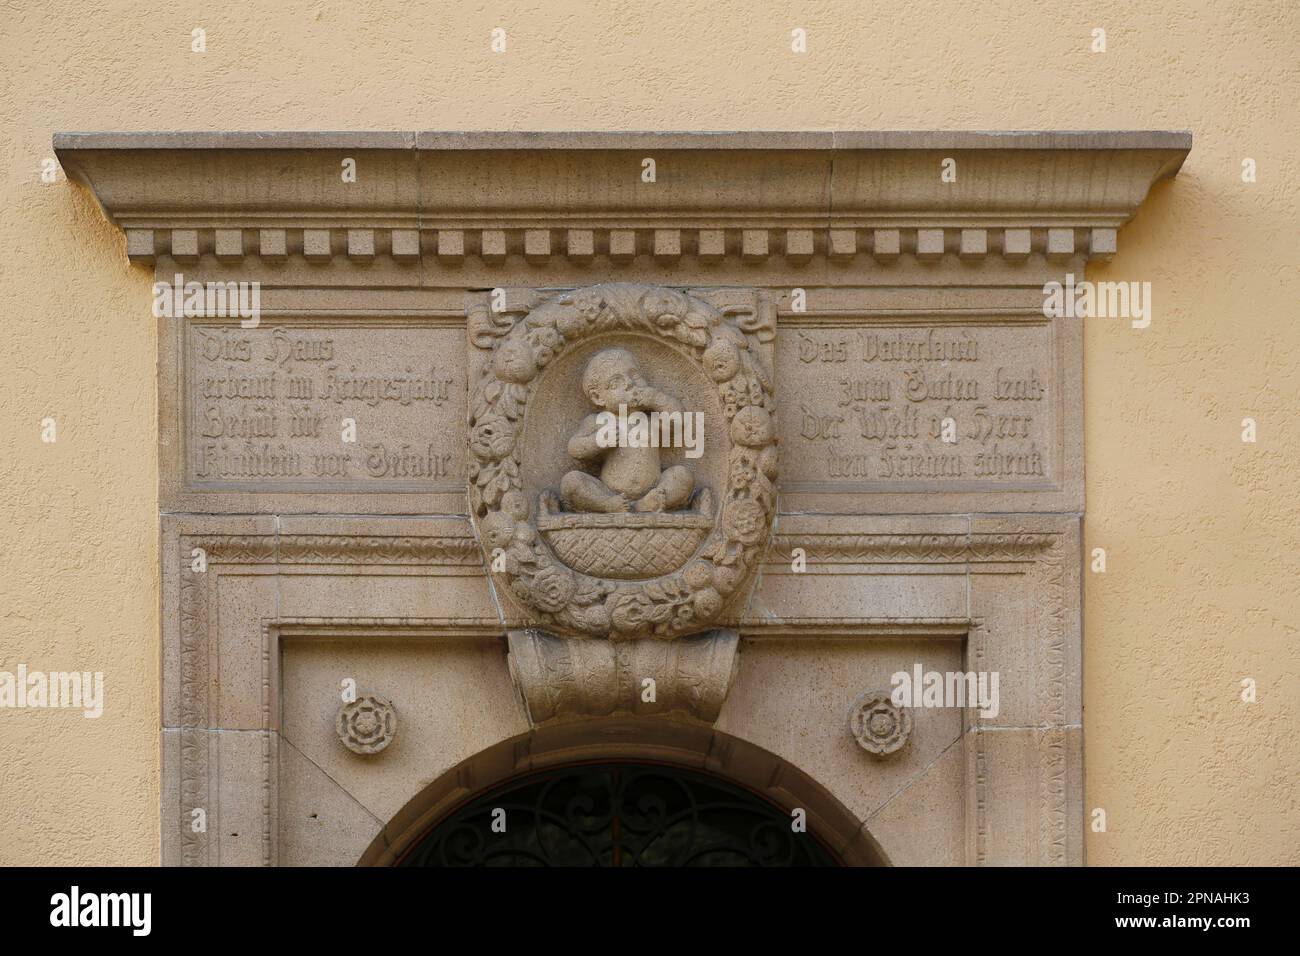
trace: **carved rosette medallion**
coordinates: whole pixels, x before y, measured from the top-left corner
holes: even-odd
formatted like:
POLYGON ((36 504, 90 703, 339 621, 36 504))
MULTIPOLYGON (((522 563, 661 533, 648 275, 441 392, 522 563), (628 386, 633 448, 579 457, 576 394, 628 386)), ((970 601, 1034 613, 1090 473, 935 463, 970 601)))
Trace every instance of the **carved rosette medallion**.
MULTIPOLYGON (((476 530, 494 579, 534 614, 535 624, 554 633, 624 640, 677 637, 709 629, 743 588, 766 547, 775 506, 777 465, 772 376, 763 348, 775 336, 772 318, 755 312, 738 317, 692 293, 642 284, 602 284, 554 296, 521 315, 481 313, 470 317, 472 342, 491 354, 474 383, 469 412, 469 500, 476 530), (723 442, 710 433, 704 455, 725 454, 725 488, 718 494, 693 482, 682 465, 654 475, 659 506, 613 508, 614 513, 594 513, 615 493, 594 477, 581 474, 562 498, 555 488, 524 488, 521 476, 521 446, 530 415, 550 412, 530 405, 538 386, 565 351, 598 336, 603 342, 683 355, 715 393, 725 421, 723 442), (571 498, 595 504, 565 509, 571 498)), ((602 354, 616 376, 621 355, 634 378, 639 372, 630 354, 616 347, 602 354)), ((667 400, 664 393, 639 382, 653 408, 667 400)))
POLYGON ((390 701, 375 695, 364 695, 341 706, 336 719, 336 732, 342 744, 353 753, 365 756, 379 753, 391 744, 397 732, 397 717, 395 708, 390 701))
POLYGON ((877 757, 885 757, 902 749, 908 742, 912 728, 912 716, 909 710, 894 703, 889 690, 869 690, 858 695, 849 711, 849 731, 862 748, 877 757))

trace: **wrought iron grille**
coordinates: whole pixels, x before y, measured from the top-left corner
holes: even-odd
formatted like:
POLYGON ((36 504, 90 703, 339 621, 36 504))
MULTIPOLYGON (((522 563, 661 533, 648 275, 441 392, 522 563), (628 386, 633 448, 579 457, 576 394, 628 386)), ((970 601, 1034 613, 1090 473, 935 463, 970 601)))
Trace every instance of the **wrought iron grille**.
POLYGON ((431 829, 398 864, 404 866, 610 866, 619 867, 836 866, 841 864, 810 832, 794 832, 791 813, 750 792, 701 772, 658 765, 624 763, 572 766, 517 779, 459 809, 431 829))

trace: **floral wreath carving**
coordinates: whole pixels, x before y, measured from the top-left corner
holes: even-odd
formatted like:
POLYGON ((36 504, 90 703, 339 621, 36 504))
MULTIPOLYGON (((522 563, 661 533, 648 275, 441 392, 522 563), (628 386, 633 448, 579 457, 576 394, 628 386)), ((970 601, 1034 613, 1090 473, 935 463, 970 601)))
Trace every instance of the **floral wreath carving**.
POLYGON ((562 294, 544 302, 516 320, 483 312, 471 316, 471 341, 493 353, 470 401, 468 475, 470 510, 491 572, 554 632, 617 639, 678 637, 708 628, 741 590, 767 542, 775 506, 777 458, 772 379, 757 348, 775 338, 772 319, 757 312, 733 317, 695 295, 662 287, 636 284, 601 284, 562 294), (679 569, 647 580, 627 581, 581 573, 560 561, 536 528, 537 505, 522 490, 519 457, 525 410, 543 370, 569 347, 588 338, 613 331, 651 336, 688 355, 715 385, 728 427, 727 481, 713 526, 695 553, 679 569))

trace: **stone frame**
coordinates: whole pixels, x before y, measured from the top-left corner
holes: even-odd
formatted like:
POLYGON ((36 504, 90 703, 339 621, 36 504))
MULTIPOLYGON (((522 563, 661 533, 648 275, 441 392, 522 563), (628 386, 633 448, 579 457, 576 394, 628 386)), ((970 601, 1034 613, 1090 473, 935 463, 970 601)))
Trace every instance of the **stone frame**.
POLYGON ((533 726, 508 667, 506 633, 532 626, 525 611, 493 597, 460 482, 194 483, 188 470, 189 319, 160 319, 159 401, 162 619, 162 861, 169 865, 385 862, 439 795, 468 791, 540 754, 593 752, 708 761, 735 740, 776 778, 814 782, 783 799, 822 805, 837 843, 865 847, 856 862, 1077 865, 1083 862, 1081 678, 1082 338, 1078 324, 1042 316, 1042 283, 1116 253, 1116 235, 1157 181, 1174 175, 1191 145, 1187 133, 373 134, 59 134, 54 147, 70 177, 88 186, 124 235, 129 260, 220 281, 239 275, 265 285, 268 315, 282 327, 390 330, 394 348, 468 352, 469 316, 494 287, 519 311, 543 296, 604 282, 638 282, 751 296, 775 315, 777 400, 792 393, 780 366, 798 335, 877 327, 964 329, 1027 357, 1049 380, 1053 409, 1042 433, 1048 479, 941 488, 932 480, 827 484, 783 473, 773 534, 753 586, 724 623, 739 635, 739 670, 714 722, 685 717, 564 719, 533 726), (998 717, 917 712, 911 747, 875 763, 843 729, 844 701, 922 653, 966 670, 999 670, 1018 688, 998 717), (331 735, 322 658, 386 675, 404 722, 395 747, 369 758, 346 752, 331 735), (626 171, 650 152, 674 173, 652 197, 626 171), (326 188, 343 153, 358 155, 366 174, 358 190, 326 188), (464 700, 423 701, 420 685, 455 678, 464 700), (937 162, 952 154, 964 170, 959 188, 937 189, 937 162), (810 563, 797 580, 791 565, 797 547, 810 563), (793 288, 807 291, 808 308, 794 308, 793 288), (193 549, 204 550, 206 569, 192 571, 193 549), (194 810, 205 811, 206 832, 192 828, 194 810))
POLYGON ((1079 865, 1083 856, 1082 688, 1080 570, 1076 559, 1082 536, 1079 519, 1042 516, 1028 520, 987 517, 937 523, 908 519, 909 532, 886 530, 891 521, 860 519, 867 528, 844 530, 803 529, 777 537, 767 576, 787 574, 790 542, 796 541, 827 564, 827 574, 861 581, 863 568, 887 574, 932 574, 945 568, 959 569, 966 581, 967 613, 933 614, 919 618, 891 617, 784 621, 770 618, 748 622, 751 635, 795 633, 842 637, 849 629, 873 635, 959 636, 962 641, 962 670, 1013 673, 1019 666, 1042 679, 1029 682, 1034 694, 1012 716, 985 721, 968 705, 962 717, 965 862, 970 865, 1079 865), (1019 592, 1023 605, 1031 608, 1031 627, 1011 625, 1006 619, 1008 591, 1019 592), (1008 801, 1007 789, 1018 792, 1019 807, 1034 809, 1022 816, 1008 801), (990 832, 1001 833, 1003 851, 990 853, 990 832), (1021 580, 1015 587, 998 589, 993 583, 1010 576, 1021 580), (990 632, 1011 636, 1013 641, 995 641, 990 632), (1023 777, 1011 769, 1023 758, 1023 777), (915 533, 916 524, 929 525, 925 533, 915 533))
MULTIPOLYGON (((1003 519, 859 519, 852 528, 805 528, 778 536, 763 570, 764 585, 739 630, 746 645, 792 638, 799 641, 957 640, 972 671, 1016 661, 1027 649, 1048 678, 1035 698, 1002 721, 982 722, 968 709, 961 722, 962 786, 943 798, 957 803, 961 817, 963 853, 948 863, 1057 865, 1081 862, 1083 821, 1078 576, 1065 557, 1078 551, 1078 522, 1045 516, 1026 522, 1003 519), (941 575, 960 577, 971 610, 964 614, 942 587, 915 595, 916 616, 780 619, 764 612, 789 570, 788 549, 795 539, 817 555, 823 575, 859 588, 864 578, 906 577, 923 584, 941 575), (1025 640, 1031 630, 1006 624, 1006 592, 1019 593, 1049 637, 1046 646, 991 642, 991 627, 1025 640), (1002 850, 990 851, 990 833, 997 833, 1002 850)), ((388 534, 363 533, 356 519, 312 519, 311 534, 249 518, 239 534, 229 534, 229 519, 166 518, 165 620, 179 622, 164 629, 164 688, 178 715, 164 727, 163 851, 165 864, 275 864, 280 858, 281 653, 284 639, 365 641, 369 638, 468 641, 501 646, 501 623, 493 616, 440 613, 355 617, 343 598, 331 614, 286 614, 278 579, 324 569, 367 578, 398 568, 408 578, 461 577, 483 584, 476 543, 464 520, 389 519, 388 534), (243 647, 220 634, 223 601, 254 627, 256 648, 243 647), (269 582, 261 606, 249 606, 246 593, 221 597, 222 581, 252 576, 269 582), (192 831, 192 811, 201 806, 210 815, 207 835, 192 831), (204 573, 190 571, 193 547, 204 547, 209 564, 204 573), (229 711, 252 707, 251 721, 229 711)), ((566 758, 584 753, 580 729, 590 726, 594 745, 627 756, 663 759, 666 744, 651 737, 620 741, 621 750, 610 750, 602 726, 626 726, 628 717, 530 728, 520 706, 518 733, 564 741, 566 758)), ((894 840, 897 828, 920 829, 935 797, 901 819, 868 817, 861 825, 862 863, 881 856, 896 862, 933 863, 931 858, 910 859, 894 840)), ((716 746, 707 724, 679 720, 660 723, 697 740, 702 758, 716 746)), ((378 821, 359 837, 358 860, 388 860, 376 841, 387 823, 378 821)), ((809 776, 796 757, 762 742, 756 750, 809 776)), ((443 777, 464 782, 467 770, 459 765, 444 768, 425 787, 437 790, 443 777)), ((922 777, 905 777, 904 790, 930 787, 922 777)), ((738 737, 725 710, 717 731, 738 737)), ((393 833, 410 831, 409 810, 393 833)), ((723 774, 739 773, 726 762, 711 767, 723 774)), ((844 795, 819 782, 831 801, 844 795)), ((808 791, 783 790, 786 800, 808 791)), ((840 802, 821 812, 842 813, 840 802)))

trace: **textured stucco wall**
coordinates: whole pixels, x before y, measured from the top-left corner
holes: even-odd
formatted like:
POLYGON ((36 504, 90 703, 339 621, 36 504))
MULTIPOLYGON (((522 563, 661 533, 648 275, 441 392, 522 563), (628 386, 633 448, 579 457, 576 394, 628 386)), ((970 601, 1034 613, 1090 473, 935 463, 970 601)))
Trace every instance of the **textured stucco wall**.
POLYGON ((153 863, 157 858, 158 595, 156 581, 155 327, 148 314, 150 273, 125 263, 123 238, 67 180, 43 186, 38 175, 54 130, 291 129, 1192 128, 1197 142, 1178 180, 1158 187, 1120 241, 1120 256, 1089 278, 1154 282, 1155 319, 1145 332, 1102 319, 1086 325, 1087 546, 1108 549, 1108 572, 1086 577, 1085 646, 1086 806, 1106 809, 1109 832, 1087 836, 1089 861, 1101 863, 1300 863, 1300 759, 1298 755, 1300 494, 1294 480, 1300 326, 1297 321, 1295 104, 1300 100, 1300 7, 1288 2, 998 3, 976 13, 971 2, 597 2, 578 0, 492 4, 325 3, 69 4, 18 0, 0 6, 0 271, 9 345, 0 384, 4 423, 0 479, 0 664, 105 671, 109 709, 97 722, 59 711, 0 712, 0 863, 153 863), (41 444, 38 422, 49 414, 60 424, 57 445, 41 444), (1243 416, 1259 420, 1258 444, 1239 441, 1243 416), (1239 702, 1241 677, 1258 681, 1258 704, 1239 702), (507 28, 508 53, 490 53, 489 30, 507 28), (791 28, 808 30, 809 53, 790 52, 791 28), (190 53, 190 30, 207 29, 207 54, 190 53), (1092 28, 1107 29, 1108 53, 1090 53, 1092 28), (1259 183, 1241 183, 1240 162, 1257 159, 1259 183))

